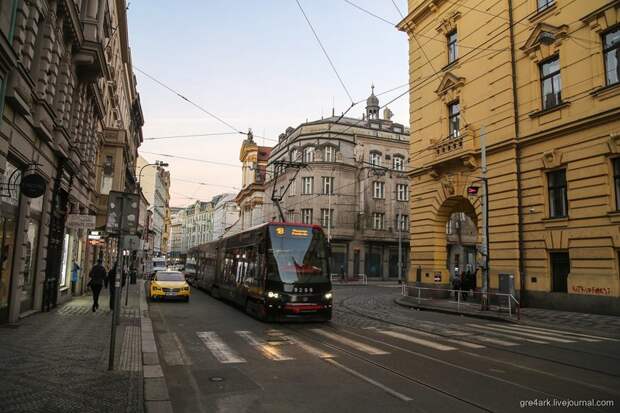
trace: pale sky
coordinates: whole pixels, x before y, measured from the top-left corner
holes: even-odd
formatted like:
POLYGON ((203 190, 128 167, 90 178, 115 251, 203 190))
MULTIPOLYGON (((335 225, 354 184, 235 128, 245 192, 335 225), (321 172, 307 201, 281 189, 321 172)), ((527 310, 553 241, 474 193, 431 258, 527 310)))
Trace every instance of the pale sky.
MULTIPOLYGON (((134 66, 148 73, 243 132, 251 127, 256 135, 274 139, 288 127, 329 116, 334 104, 337 115, 346 110, 351 103, 315 39, 295 0, 131 0, 128 11, 129 37, 134 66)), ((373 82, 376 94, 408 83, 408 55, 406 34, 340 0, 299 0, 355 102, 368 97, 373 82)), ((243 135, 227 135, 145 141, 138 151, 149 161, 162 160, 171 164, 171 206, 186 206, 196 199, 209 200, 218 193, 237 192, 241 181, 241 166, 238 158, 243 135), (149 152, 220 162, 218 165, 156 155, 149 152), (203 182, 210 185, 201 185, 187 181, 203 182)), ((145 122, 143 129, 145 138, 179 135, 231 132, 229 128, 173 94, 136 70, 145 122)), ((396 24, 401 18, 392 0, 350 0, 356 4, 396 24)), ((395 120, 409 126, 408 97, 404 96, 390 105, 395 120)), ((403 87, 379 97, 382 105, 408 89, 403 87)), ((347 116, 361 117, 365 102, 354 107, 347 116)), ((407 13, 407 0, 393 0, 403 13, 407 13)), ((271 146, 276 142, 264 141, 265 145, 271 146)))

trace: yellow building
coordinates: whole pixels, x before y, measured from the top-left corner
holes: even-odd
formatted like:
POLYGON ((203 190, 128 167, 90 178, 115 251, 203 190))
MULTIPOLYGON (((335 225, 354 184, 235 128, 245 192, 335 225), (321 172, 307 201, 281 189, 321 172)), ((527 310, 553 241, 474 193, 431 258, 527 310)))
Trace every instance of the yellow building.
MULTIPOLYGON (((486 142, 489 194, 490 289, 498 289, 506 274, 513 274, 518 295, 525 304, 571 310, 620 314, 620 66, 620 1, 523 0, 464 2, 444 0, 409 0, 409 13, 397 27, 409 35, 410 56, 411 164, 411 267, 409 282, 446 287, 455 269, 475 268, 481 261, 482 210, 480 197, 468 195, 468 187, 481 186, 481 137, 486 142)), ((481 276, 478 272, 477 287, 481 287, 481 276)))

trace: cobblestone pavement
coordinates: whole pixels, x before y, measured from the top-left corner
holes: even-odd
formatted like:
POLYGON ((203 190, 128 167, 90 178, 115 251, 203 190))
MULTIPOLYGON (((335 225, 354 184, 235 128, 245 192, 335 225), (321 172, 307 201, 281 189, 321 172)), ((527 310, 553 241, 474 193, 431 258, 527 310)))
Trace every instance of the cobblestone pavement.
POLYGON ((88 296, 79 297, 50 312, 36 314, 22 320, 16 328, 0 327, 0 409, 3 413, 16 412, 43 412, 47 413, 62 412, 143 412, 142 377, 140 355, 139 311, 135 287, 131 285, 129 306, 123 309, 117 339, 115 371, 108 371, 108 352, 112 314, 107 310, 108 296, 106 291, 100 296, 101 309, 94 313, 90 309, 92 297, 88 296))
MULTIPOLYGON (((410 327, 425 327, 431 330, 440 323, 444 324, 459 325, 460 317, 456 315, 449 315, 427 311, 420 311, 400 306, 394 303, 394 299, 400 296, 401 291, 399 286, 375 285, 371 284, 367 286, 334 286, 336 304, 335 309, 334 322, 362 328, 384 326, 388 322, 410 327)), ((620 336, 620 317, 531 308, 523 308, 521 312, 521 322, 525 324, 555 326, 588 331, 604 332, 609 335, 620 336)))

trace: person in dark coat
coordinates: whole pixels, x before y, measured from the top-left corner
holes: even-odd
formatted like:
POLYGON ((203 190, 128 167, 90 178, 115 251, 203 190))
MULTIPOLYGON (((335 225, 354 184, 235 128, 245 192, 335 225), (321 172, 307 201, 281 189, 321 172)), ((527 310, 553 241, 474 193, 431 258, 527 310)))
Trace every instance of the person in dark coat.
POLYGON ((106 270, 102 264, 102 260, 99 259, 96 265, 92 267, 89 275, 90 279, 88 284, 93 292, 93 302, 92 311, 95 312, 99 307, 98 301, 101 290, 106 279, 106 270))

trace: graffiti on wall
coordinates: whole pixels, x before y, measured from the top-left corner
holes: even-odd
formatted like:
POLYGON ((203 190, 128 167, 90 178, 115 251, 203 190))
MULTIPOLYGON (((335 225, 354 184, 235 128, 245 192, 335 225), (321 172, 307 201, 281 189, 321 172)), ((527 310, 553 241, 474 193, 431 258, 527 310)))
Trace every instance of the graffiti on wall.
POLYGON ((579 285, 575 285, 571 287, 574 293, 583 294, 598 295, 602 295, 606 296, 611 295, 611 288, 605 287, 586 287, 579 285))

